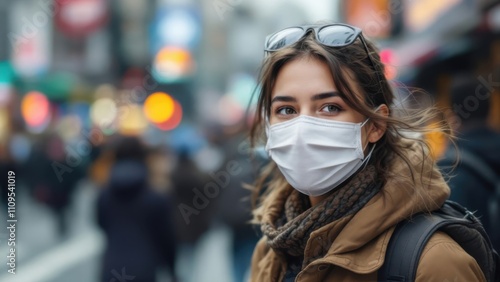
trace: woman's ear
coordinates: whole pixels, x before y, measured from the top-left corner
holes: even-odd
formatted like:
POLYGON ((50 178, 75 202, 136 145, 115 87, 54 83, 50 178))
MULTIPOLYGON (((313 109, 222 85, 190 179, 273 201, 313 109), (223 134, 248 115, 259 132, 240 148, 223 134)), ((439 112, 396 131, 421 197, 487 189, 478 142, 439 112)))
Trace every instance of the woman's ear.
MULTIPOLYGON (((375 143, 385 134, 386 130, 386 122, 384 121, 380 121, 382 122, 371 123, 369 135, 368 133, 368 141, 371 143, 375 143)), ((378 108, 376 112, 380 115, 386 117, 390 116, 389 115, 389 109, 387 105, 385 104, 381 104, 378 108)))

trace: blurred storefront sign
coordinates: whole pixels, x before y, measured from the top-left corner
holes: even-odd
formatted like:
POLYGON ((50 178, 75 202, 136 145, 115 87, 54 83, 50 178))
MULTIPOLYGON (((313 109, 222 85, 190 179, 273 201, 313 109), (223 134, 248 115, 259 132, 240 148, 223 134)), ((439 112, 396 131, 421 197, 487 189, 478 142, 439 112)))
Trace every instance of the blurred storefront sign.
POLYGON ((28 2, 17 1, 12 3, 12 11, 10 14, 10 23, 11 31, 7 34, 11 47, 11 60, 15 71, 21 78, 35 78, 44 74, 49 69, 51 60, 52 36, 52 26, 47 14, 42 13, 36 9, 37 7, 28 2))
POLYGON ((193 52, 198 45, 201 38, 201 18, 199 9, 194 6, 181 6, 160 4, 158 11, 152 24, 151 33, 151 50, 154 57, 153 62, 152 74, 158 82, 166 84, 181 82, 189 78, 195 70, 195 61, 193 56, 193 52))
POLYGON ((83 37, 95 31, 100 28, 106 23, 108 16, 108 8, 106 0, 59 0, 55 1, 58 11, 55 15, 55 20, 57 28, 70 37, 83 37))
POLYGON ((196 48, 201 38, 201 18, 199 10, 195 7, 171 6, 164 6, 159 9, 152 24, 152 32, 151 37, 153 41, 152 48, 153 53, 155 53, 165 46, 174 46, 192 50, 196 48))

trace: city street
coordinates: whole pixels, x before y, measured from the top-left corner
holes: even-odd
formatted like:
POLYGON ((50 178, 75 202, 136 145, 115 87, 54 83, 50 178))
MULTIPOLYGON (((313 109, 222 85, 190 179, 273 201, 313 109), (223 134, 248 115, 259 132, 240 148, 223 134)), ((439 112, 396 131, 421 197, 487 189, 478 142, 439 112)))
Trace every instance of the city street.
POLYGON ((0 255, 0 282, 194 282, 343 281, 413 280, 458 281, 500 281, 500 225, 500 0, 393 1, 389 0, 187 1, 159 0, 0 0, 0 255))
MULTIPOLYGON (((6 229, 2 228, 0 247, 1 258, 0 263, 0 281, 11 282, 87 282, 98 281, 100 256, 104 246, 104 238, 94 222, 94 202, 97 191, 87 183, 83 182, 75 192, 71 209, 69 233, 66 239, 60 239, 56 231, 56 222, 54 216, 47 207, 36 202, 26 193, 18 190, 17 199, 18 227, 16 231, 16 275, 8 273, 7 259, 8 247, 5 239, 8 235, 6 229)), ((227 282, 231 281, 228 257, 228 243, 230 234, 228 230, 223 228, 217 228, 206 234, 194 256, 195 269, 181 269, 187 265, 179 265, 179 271, 193 274, 192 281, 208 281, 227 282)), ((2 222, 6 221, 2 212, 2 222)), ((168 281, 165 277, 162 281, 168 281)))

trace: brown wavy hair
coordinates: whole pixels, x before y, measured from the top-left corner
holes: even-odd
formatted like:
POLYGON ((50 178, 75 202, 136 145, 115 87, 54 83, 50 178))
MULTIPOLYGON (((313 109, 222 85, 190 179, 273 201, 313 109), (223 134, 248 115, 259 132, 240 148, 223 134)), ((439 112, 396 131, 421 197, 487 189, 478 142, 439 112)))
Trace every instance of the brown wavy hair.
MULTIPOLYGON (((264 127, 265 123, 265 117, 269 118, 272 90, 279 72, 284 65, 299 58, 308 57, 317 59, 327 64, 331 72, 333 81, 339 91, 339 95, 349 106, 368 118, 378 126, 386 126, 386 131, 382 138, 378 141, 370 162, 375 165, 380 181, 384 181, 388 176, 388 168, 392 159, 398 157, 403 159, 408 166, 411 173, 411 181, 416 182, 417 175, 423 176, 424 163, 419 170, 412 164, 405 153, 416 141, 422 148, 422 160, 429 160, 430 145, 421 136, 426 133, 438 131, 445 134, 453 142, 451 128, 445 120, 439 118, 442 112, 433 106, 422 109, 404 106, 396 100, 393 88, 384 75, 384 66, 381 62, 378 50, 370 40, 365 39, 373 64, 372 64, 359 37, 353 44, 342 47, 328 47, 317 42, 311 31, 297 43, 274 52, 268 53, 264 60, 260 73, 259 81, 260 89, 255 118, 250 133, 252 148, 265 141, 264 127), (376 113, 375 109, 382 104, 386 104, 390 112, 388 117, 376 113), (356 82, 363 95, 356 95, 353 86, 349 83, 349 79, 356 82), (433 123, 433 127, 428 127, 429 123, 433 123), (413 142, 401 142, 409 139, 413 142)), ((252 202, 254 209, 260 204, 260 200, 272 191, 279 191, 288 184, 272 160, 262 171, 259 178, 253 186, 252 202)), ((402 87, 408 97, 413 95, 414 90, 402 87)))

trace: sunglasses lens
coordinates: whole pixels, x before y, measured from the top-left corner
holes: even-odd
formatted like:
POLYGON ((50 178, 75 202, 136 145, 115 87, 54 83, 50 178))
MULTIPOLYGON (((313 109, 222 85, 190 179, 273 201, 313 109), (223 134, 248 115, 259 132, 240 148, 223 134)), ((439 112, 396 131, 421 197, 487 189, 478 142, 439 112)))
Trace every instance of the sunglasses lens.
POLYGON ((270 51, 274 51, 290 45, 296 42, 302 37, 303 33, 304 32, 302 28, 292 27, 294 28, 288 28, 284 30, 278 32, 270 37, 267 42, 266 46, 266 50, 270 51))
POLYGON ((353 43, 353 41, 357 38, 357 34, 355 30, 349 27, 345 26, 337 25, 327 26, 321 29, 318 33, 318 38, 321 43, 331 47, 340 46, 346 46, 353 43))

